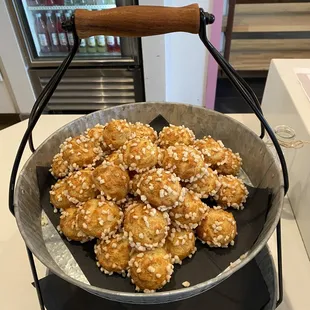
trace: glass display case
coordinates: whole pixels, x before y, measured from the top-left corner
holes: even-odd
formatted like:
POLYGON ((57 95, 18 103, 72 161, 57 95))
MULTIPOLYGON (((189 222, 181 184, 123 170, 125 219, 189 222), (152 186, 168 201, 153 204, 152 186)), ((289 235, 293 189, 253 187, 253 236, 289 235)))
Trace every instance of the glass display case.
MULTIPOLYGON (((123 5, 132 5, 136 1, 98 0, 13 0, 15 11, 25 43, 30 61, 32 66, 41 66, 42 63, 49 64, 60 62, 68 52, 73 44, 73 37, 72 33, 67 33, 62 29, 61 24, 65 19, 70 19, 76 9, 82 9, 96 11, 111 9, 123 5)), ((137 39, 130 39, 111 36, 98 35, 86 39, 82 39, 79 51, 75 59, 75 63, 79 61, 83 62, 122 62, 126 61, 138 63, 137 39)))
MULTIPOLYGON (((79 51, 73 61, 51 99, 48 107, 48 111, 90 111, 107 108, 112 106, 140 101, 144 101, 144 90, 143 73, 141 59, 141 40, 137 38, 122 38, 111 36, 98 35, 81 40, 79 51)), ((11 19, 16 21, 16 32, 23 50, 34 92, 38 96, 53 73, 68 53, 73 44, 73 35, 62 30, 61 24, 64 20, 70 18, 76 9, 97 10, 106 10, 125 5, 136 5, 138 1, 130 0, 14 0, 9 4, 11 19)))
MULTIPOLYGON (((72 33, 67 33, 62 30, 61 23, 66 19, 70 19, 74 10, 78 8, 94 11, 95 10, 103 10, 116 7, 115 1, 111 0, 23 0, 22 2, 28 25, 31 35, 37 57, 61 57, 66 54, 73 44, 73 37, 72 33)), ((121 57, 120 38, 111 36, 97 36, 82 40, 79 52, 79 57, 121 57)))

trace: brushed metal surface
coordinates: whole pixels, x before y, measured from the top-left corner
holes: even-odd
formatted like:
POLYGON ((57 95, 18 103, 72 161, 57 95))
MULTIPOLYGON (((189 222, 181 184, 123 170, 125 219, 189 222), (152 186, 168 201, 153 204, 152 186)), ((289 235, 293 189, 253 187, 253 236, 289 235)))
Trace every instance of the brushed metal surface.
POLYGON ((258 255, 265 245, 275 229, 280 217, 284 195, 282 174, 271 152, 256 134, 240 123, 220 113, 195 106, 175 103, 149 102, 151 103, 139 103, 124 105, 96 112, 82 117, 61 128, 45 140, 24 166, 20 173, 16 188, 15 199, 15 211, 17 223, 21 233, 27 245, 43 264, 47 266, 52 272, 69 282, 78 286, 96 295, 112 300, 137 304, 164 303, 185 299, 199 294, 212 288, 230 276, 258 255), (223 141, 225 145, 239 152, 243 160, 243 169, 255 187, 269 188, 272 192, 271 207, 263 230, 259 237, 246 257, 237 264, 217 277, 190 287, 166 292, 158 292, 154 294, 142 294, 117 292, 88 285, 69 276, 59 267, 48 251, 42 235, 41 220, 41 208, 39 200, 39 193, 36 176, 36 165, 46 166, 50 164, 53 156, 58 150, 59 145, 66 137, 78 135, 86 129, 99 123, 104 124, 112 119, 125 118, 132 122, 140 121, 149 124, 158 114, 162 114, 169 122, 178 125, 184 125, 192 129, 198 138, 208 134, 223 141))
MULTIPOLYGON (((85 110, 89 111, 108 108, 122 104, 137 102, 136 97, 141 96, 142 88, 135 86, 141 84, 140 68, 132 71, 122 68, 101 69, 82 68, 78 69, 68 69, 50 100, 46 110, 58 111, 67 110, 77 110, 81 111, 85 110)), ((35 70, 31 69, 29 71, 34 87, 37 97, 53 75, 54 70, 35 70)))
POLYGON ((255 258, 256 262, 258 265, 264 278, 266 284, 270 295, 270 300, 268 303, 262 310, 272 310, 276 309, 277 295, 277 276, 276 269, 274 265, 273 259, 270 253, 268 246, 267 246, 262 249, 262 250, 255 258))
POLYGON ((47 249, 49 253, 56 263, 68 276, 73 278, 79 281, 84 283, 89 284, 89 282, 81 269, 73 256, 63 241, 60 235, 43 210, 42 211, 42 236, 47 249))

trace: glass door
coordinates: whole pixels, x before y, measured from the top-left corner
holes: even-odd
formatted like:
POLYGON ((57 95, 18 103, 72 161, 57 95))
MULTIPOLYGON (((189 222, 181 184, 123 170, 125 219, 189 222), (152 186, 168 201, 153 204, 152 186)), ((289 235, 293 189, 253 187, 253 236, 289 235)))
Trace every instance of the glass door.
MULTIPOLYGON (((15 0, 15 9, 18 16, 19 22, 27 48, 31 65, 37 66, 60 63, 67 54, 73 45, 73 37, 72 33, 67 33, 62 30, 61 23, 65 20, 70 18, 76 9, 84 9, 94 11, 104 10, 114 8, 118 5, 124 5, 133 4, 132 1, 97 0, 15 0)), ((138 40, 111 36, 106 36, 100 35, 81 40, 81 44, 74 63, 79 64, 88 64, 102 62, 137 62, 138 50, 138 40)))

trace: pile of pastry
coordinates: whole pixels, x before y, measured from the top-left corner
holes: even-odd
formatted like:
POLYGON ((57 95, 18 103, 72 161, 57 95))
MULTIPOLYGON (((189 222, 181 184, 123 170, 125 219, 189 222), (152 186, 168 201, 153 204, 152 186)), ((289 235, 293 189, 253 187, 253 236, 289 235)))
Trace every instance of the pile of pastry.
POLYGON ((60 146, 59 153, 54 156, 50 171, 57 180, 50 190, 50 200, 55 209, 61 211, 59 230, 68 240, 86 242, 96 238, 97 242, 94 249, 98 266, 103 273, 108 274, 118 273, 130 277, 137 291, 152 292, 162 288, 171 278, 176 263, 181 264, 184 259, 192 257, 196 250, 195 244, 196 238, 210 247, 224 247, 233 246, 237 230, 236 222, 229 208, 242 209, 248 193, 243 181, 237 178, 242 162, 240 155, 209 136, 202 139, 195 139, 195 135, 188 127, 171 125, 165 128, 158 134, 148 125, 140 123, 131 124, 125 120, 113 120, 104 125, 96 125, 79 136, 67 138, 60 146), (216 202, 216 207, 210 208, 201 199, 210 198, 216 202))

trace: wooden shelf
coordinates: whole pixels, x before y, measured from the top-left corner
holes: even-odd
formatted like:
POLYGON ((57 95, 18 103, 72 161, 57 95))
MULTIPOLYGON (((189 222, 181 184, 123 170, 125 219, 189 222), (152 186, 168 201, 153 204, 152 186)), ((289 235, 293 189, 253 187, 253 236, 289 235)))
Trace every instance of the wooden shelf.
MULTIPOLYGON (((274 3, 270 4, 237 4, 235 8, 235 14, 233 32, 281 32, 310 31, 310 3, 274 3)), ((223 31, 226 31, 227 17, 223 17, 223 31)))
MULTIPOLYGON (((289 38, 285 39, 285 33, 294 32, 310 32, 310 2, 306 3, 275 3, 237 4, 235 7, 235 14, 232 33, 243 33, 242 37, 248 37, 245 39, 239 39, 231 40, 230 57, 229 61, 237 70, 245 72, 263 72, 269 69, 271 60, 277 58, 292 59, 296 58, 305 59, 310 58, 310 39, 297 38, 289 38), (254 39, 254 33, 282 33, 281 38, 271 39, 254 39)), ((223 31, 226 31, 227 17, 223 21, 223 31)))
POLYGON ((269 69, 269 66, 272 59, 280 58, 289 59, 295 59, 293 58, 302 59, 306 59, 310 58, 310 51, 285 51, 271 52, 240 52, 234 53, 233 51, 230 55, 230 59, 229 61, 236 70, 243 71, 264 71, 269 69))
POLYGON ((292 13, 309 14, 310 12, 310 3, 265 3, 263 4, 237 4, 235 8, 235 14, 241 15, 248 14, 254 15, 255 14, 275 14, 292 13))
MULTIPOLYGON (((310 11, 309 14, 295 15, 290 14, 272 15, 236 15, 234 20, 233 33, 250 32, 301 32, 310 31, 310 11)), ((223 22, 224 27, 226 27, 226 19, 223 22)))
POLYGON ((258 51, 277 51, 275 52, 281 51, 285 52, 286 51, 309 51, 310 56, 310 39, 245 39, 241 40, 231 40, 231 52, 258 51))

